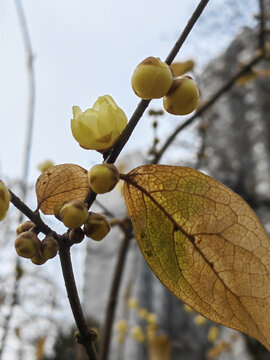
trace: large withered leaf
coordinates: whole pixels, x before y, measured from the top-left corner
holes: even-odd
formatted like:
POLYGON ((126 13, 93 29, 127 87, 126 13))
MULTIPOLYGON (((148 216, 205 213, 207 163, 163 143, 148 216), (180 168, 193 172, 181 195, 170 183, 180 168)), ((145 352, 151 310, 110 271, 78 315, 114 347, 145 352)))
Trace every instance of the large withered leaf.
POLYGON ((45 214, 53 214, 55 205, 62 202, 70 200, 84 200, 89 190, 89 184, 87 176, 87 170, 75 164, 63 164, 61 165, 57 165, 50 168, 39 176, 36 183, 36 192, 38 204, 38 208, 45 214))
POLYGON ((161 165, 147 165, 136 168, 124 177, 125 183, 125 200, 132 220, 137 241, 143 255, 154 273, 169 290, 199 313, 216 322, 251 335, 260 341, 265 347, 270 348, 270 240, 260 222, 247 203, 231 190, 213 179, 193 169, 161 165))

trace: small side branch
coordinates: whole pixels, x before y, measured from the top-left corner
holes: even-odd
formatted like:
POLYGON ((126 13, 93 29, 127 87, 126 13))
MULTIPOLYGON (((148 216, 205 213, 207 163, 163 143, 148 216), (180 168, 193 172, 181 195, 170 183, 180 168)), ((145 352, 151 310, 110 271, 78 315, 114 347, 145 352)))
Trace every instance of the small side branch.
POLYGON ((31 220, 37 227, 40 231, 46 235, 50 233, 56 234, 55 233, 47 224, 45 224, 38 213, 34 212, 17 196, 10 190, 9 191, 11 195, 11 201, 14 206, 23 214, 31 220))
POLYGON ((264 54, 266 53, 265 42, 265 15, 266 17, 265 11, 264 0, 259 0, 259 4, 260 12, 259 17, 260 25, 259 23, 260 28, 259 33, 259 47, 263 53, 264 54))
POLYGON ((234 75, 223 85, 213 94, 211 98, 200 106, 193 116, 192 116, 183 123, 177 127, 175 129, 172 133, 167 139, 163 146, 157 153, 155 157, 151 163, 156 164, 158 163, 165 152, 179 133, 183 130, 190 125, 200 116, 211 106, 227 91, 234 85, 238 78, 245 74, 247 72, 256 64, 263 58, 263 54, 260 53, 234 75))

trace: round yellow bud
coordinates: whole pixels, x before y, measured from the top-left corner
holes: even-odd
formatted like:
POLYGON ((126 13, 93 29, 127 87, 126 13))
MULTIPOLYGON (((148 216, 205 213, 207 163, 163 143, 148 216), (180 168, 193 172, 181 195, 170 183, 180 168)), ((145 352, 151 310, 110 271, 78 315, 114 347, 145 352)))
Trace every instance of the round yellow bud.
POLYGON ((131 328, 131 335, 133 338, 134 339, 138 341, 139 342, 144 342, 145 340, 145 335, 142 329, 139 325, 136 325, 131 328))
POLYGON ((47 260, 50 259, 54 258, 57 254, 59 249, 59 245, 57 241, 51 236, 47 235, 42 241, 40 251, 43 258, 47 260))
POLYGON ((115 323, 115 327, 116 331, 124 333, 127 333, 128 329, 127 322, 125 319, 122 319, 120 320, 115 323))
POLYGON ((148 314, 148 312, 146 308, 141 308, 138 310, 138 314, 141 319, 146 319, 148 314))
POLYGON ((36 234, 30 231, 27 231, 22 233, 16 238, 15 243, 15 248, 18 255, 25 258, 30 258, 34 257, 39 250, 40 248, 41 242, 38 238, 36 234))
POLYGON ((208 331, 208 333, 207 338, 209 342, 214 342, 217 338, 219 334, 219 328, 216 326, 211 326, 208 331))
POLYGON ((0 180, 0 221, 4 219, 6 215, 6 213, 9 207, 10 199, 10 194, 5 184, 0 180))
POLYGON ((196 315, 194 318, 194 323, 199 326, 201 326, 205 324, 207 320, 204 316, 200 315, 196 315))
POLYGON ((107 164, 106 163, 102 164, 96 165, 89 170, 88 174, 88 178, 90 186, 95 193, 102 194, 111 191, 115 186, 119 180, 119 173, 117 168, 112 164, 107 164))
POLYGON ((60 214, 61 209, 66 202, 66 201, 58 203, 54 206, 54 215, 57 219, 61 221, 60 214))
POLYGON ((138 303, 137 299, 133 298, 129 298, 127 302, 128 307, 131 308, 136 308, 138 307, 138 303))
POLYGON ((148 57, 137 66, 133 74, 131 82, 133 90, 138 97, 145 99, 154 99, 163 97, 169 90, 172 85, 173 81, 173 77, 172 72, 169 66, 158 58, 152 57, 148 57))
POLYGON ((35 227, 35 224, 31 221, 26 221, 22 223, 17 227, 16 231, 17 235, 21 234, 22 232, 29 231, 30 229, 35 227))
POLYGON ((84 231, 87 237, 89 237, 94 240, 99 241, 101 240, 109 233, 110 229, 110 224, 104 216, 100 214, 90 213, 90 214, 87 220, 84 225, 84 231))
POLYGON ((69 238, 72 242, 73 243, 79 243, 83 241, 85 235, 83 230, 80 228, 74 228, 76 229, 72 229, 69 233, 69 238))
POLYGON ((40 251, 38 251, 35 256, 30 259, 33 264, 38 265, 42 265, 48 260, 44 258, 43 257, 40 251))
POLYGON ((60 218, 66 227, 73 229, 73 228, 77 228, 84 224, 86 221, 88 217, 88 210, 86 206, 82 201, 76 200, 71 200, 63 205, 61 208, 60 213, 60 218))
POLYGON ((165 110, 170 113, 174 115, 186 115, 190 113, 195 110, 198 106, 200 97, 200 92, 199 88, 195 82, 193 81, 191 77, 187 76, 181 76, 174 79, 172 86, 167 94, 163 99, 163 105, 165 110))
POLYGON ((148 313, 146 317, 146 320, 150 326, 151 325, 156 326, 157 324, 157 315, 154 313, 148 313))

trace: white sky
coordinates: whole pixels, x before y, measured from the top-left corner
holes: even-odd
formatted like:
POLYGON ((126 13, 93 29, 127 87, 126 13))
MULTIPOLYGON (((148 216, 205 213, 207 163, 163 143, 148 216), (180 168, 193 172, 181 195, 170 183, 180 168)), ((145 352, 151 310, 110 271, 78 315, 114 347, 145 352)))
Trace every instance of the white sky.
MULTIPOLYGON (((101 1, 81 0, 23 0, 23 4, 28 24, 33 51, 35 55, 36 95, 35 120, 30 170, 30 180, 34 181, 39 174, 37 164, 48 157, 56 163, 76 163, 87 168, 94 163, 101 161, 101 156, 95 152, 82 150, 71 136, 70 126, 71 110, 73 105, 78 105, 84 110, 92 106, 99 95, 110 94, 129 117, 138 103, 138 98, 133 94, 130 84, 132 73, 137 64, 146 57, 152 55, 164 59, 173 45, 199 1, 195 0, 149 0, 145 1, 105 0, 101 1)), ((14 0, 0 1, 0 116, 1 130, 0 153, 0 176, 17 177, 21 176, 27 109, 28 89, 25 53, 14 0)), ((231 1, 219 0, 211 0, 203 15, 177 58, 183 60, 194 57, 200 69, 209 58, 223 49, 231 36, 243 23, 252 22, 251 13, 256 7, 257 0, 247 0, 236 5, 231 1), (233 8, 242 13, 242 20, 233 8), (237 21, 233 26, 234 14, 237 21), (228 30, 228 19, 231 25, 228 30)), ((128 145, 127 150, 139 147, 148 147, 152 140, 149 120, 145 118, 137 128, 128 145)), ((164 125, 165 133, 172 125, 172 121, 164 125)), ((152 106, 159 107, 161 102, 156 100, 152 106)))

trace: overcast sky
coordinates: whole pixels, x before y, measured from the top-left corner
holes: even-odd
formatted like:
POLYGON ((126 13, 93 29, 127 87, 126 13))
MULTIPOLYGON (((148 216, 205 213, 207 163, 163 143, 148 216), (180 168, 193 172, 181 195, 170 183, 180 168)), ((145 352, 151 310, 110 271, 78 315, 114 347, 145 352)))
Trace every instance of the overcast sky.
MULTIPOLYGON (((36 98, 34 131, 29 180, 33 181, 39 174, 36 168, 40 161, 49 158, 58 163, 76 163, 88 168, 91 164, 101 161, 101 156, 94 152, 82 150, 71 136, 70 123, 73 105, 78 105, 84 110, 92 106, 97 97, 109 93, 129 117, 138 103, 138 98, 133 94, 130 84, 132 73, 137 64, 149 55, 158 56, 164 60, 199 1, 195 0, 169 0, 165 1, 149 0, 145 1, 107 0, 100 1, 82 0, 23 0, 23 4, 35 57, 34 66, 36 81, 36 98)), ((22 165, 27 109, 28 89, 25 53, 14 0, 0 1, 0 110, 1 131, 0 152, 0 176, 21 177, 22 165)), ((257 0, 238 1, 237 6, 233 0, 212 0, 178 56, 178 60, 195 59, 199 70, 212 57, 224 49, 230 38, 244 23, 253 24, 252 16, 256 10, 257 0)), ((148 146, 151 142, 150 122, 146 117, 140 124, 131 139, 127 150, 148 146)), ((168 123, 163 125, 165 133, 172 124, 172 119, 168 123)), ((152 102, 154 107, 160 107, 161 101, 152 102)))

